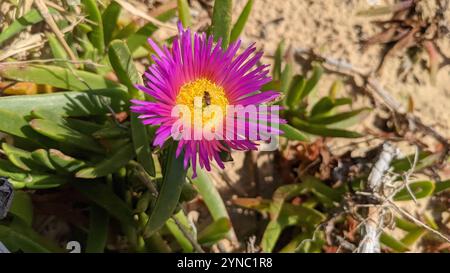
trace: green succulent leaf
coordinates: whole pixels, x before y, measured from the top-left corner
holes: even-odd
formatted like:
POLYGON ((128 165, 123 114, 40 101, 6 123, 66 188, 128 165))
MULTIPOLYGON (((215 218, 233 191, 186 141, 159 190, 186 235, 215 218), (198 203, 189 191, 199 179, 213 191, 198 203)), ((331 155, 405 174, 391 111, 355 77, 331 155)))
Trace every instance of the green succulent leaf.
POLYGON ((64 154, 60 151, 55 149, 50 149, 48 155, 49 153, 49 158, 52 165, 56 167, 57 170, 69 173, 73 173, 87 165, 86 164, 85 162, 64 154))
POLYGON ((301 95, 305 86, 306 81, 304 77, 300 75, 296 75, 293 79, 290 87, 288 90, 286 98, 286 103, 291 109, 295 109, 298 105, 300 101, 301 95))
POLYGON ((401 240, 402 243, 409 247, 413 246, 416 242, 422 238, 427 232, 428 231, 422 228, 418 228, 418 229, 408 232, 401 240))
POLYGON ((97 5, 97 1, 93 0, 82 0, 83 6, 85 7, 85 11, 88 16, 87 17, 91 23, 92 30, 89 34, 90 40, 96 49, 98 50, 99 54, 103 54, 105 50, 104 33, 103 26, 102 17, 97 5))
POLYGON ((35 231, 24 222, 19 219, 15 218, 14 222, 10 226, 0 225, 0 240, 5 244, 8 249, 13 250, 21 250, 27 253, 60 253, 65 252, 54 243, 44 238, 35 231))
POLYGON ((283 136, 290 140, 303 141, 308 141, 308 137, 305 135, 299 130, 292 126, 288 124, 280 124, 280 130, 284 131, 283 132, 282 136, 283 136))
POLYGON ((292 118, 291 121, 291 125, 302 131, 315 135, 330 137, 354 138, 358 138, 364 136, 356 132, 339 129, 331 128, 321 125, 311 124, 304 121, 298 118, 292 118))
MULTIPOLYGON (((170 218, 166 223, 166 226, 175 238, 183 250, 184 253, 191 253, 195 250, 194 249, 190 241, 186 238, 185 234, 181 231, 177 224, 176 224, 174 219, 170 218)), ((190 232, 192 237, 196 238, 196 236, 195 232, 192 228, 187 217, 181 209, 180 212, 179 212, 173 216, 184 229, 186 231, 190 232)))
POLYGON ((197 189, 199 193, 202 197, 208 209, 211 214, 214 221, 217 221, 222 218, 229 218, 224 202, 216 188, 213 181, 207 172, 202 169, 198 164, 196 169, 197 173, 197 177, 192 179, 192 168, 189 169, 188 173, 188 177, 197 189))
POLYGON ((24 181, 27 177, 23 170, 17 167, 10 162, 6 160, 0 159, 0 176, 10 178, 14 180, 24 181))
POLYGON ((181 193, 184 183, 186 183, 186 171, 183 163, 184 159, 184 155, 180 154, 177 158, 176 155, 177 143, 172 143, 167 149, 167 157, 165 162, 163 171, 164 173, 161 188, 153 209, 150 215, 148 223, 145 229, 144 236, 147 238, 153 235, 156 231, 160 229, 173 214, 178 204, 181 193))
POLYGON ((192 18, 191 17, 189 5, 187 1, 188 0, 177 0, 178 11, 179 17, 182 23, 183 27, 187 28, 188 27, 191 25, 192 18))
MULTIPOLYGON (((109 55, 110 61, 120 81, 128 87, 130 97, 135 99, 146 100, 142 93, 137 90, 134 85, 137 84, 142 84, 142 79, 135 67, 129 50, 124 41, 114 40, 116 41, 111 42, 109 49, 109 55)), ((131 113, 131 122, 132 138, 138 162, 140 163, 151 176, 155 176, 155 165, 153 161, 150 141, 146 127, 144 126, 136 113, 131 113)))
POLYGON ((248 0, 242 11, 239 16, 231 31, 230 40, 230 42, 233 42, 237 40, 241 34, 246 24, 250 14, 253 6, 254 0, 248 0))
POLYGON ((19 189, 25 188, 30 189, 50 189, 59 187, 65 184, 69 181, 69 178, 51 174, 43 173, 32 172, 27 175, 26 179, 22 180, 15 180, 11 179, 10 181, 14 188, 19 189))
POLYGON ((384 232, 380 235, 380 242, 384 245, 388 247, 397 252, 405 252, 410 250, 409 247, 402 242, 396 239, 390 235, 384 232))
POLYGON ((261 246, 264 252, 272 252, 275 245, 279 238, 282 232, 286 227, 291 226, 299 225, 304 226, 313 227, 325 220, 326 216, 314 209, 304 206, 299 206, 285 203, 280 213, 276 219, 272 218, 267 227, 263 235, 261 246))
MULTIPOLYGON (((47 147, 50 146, 55 145, 55 142, 50 139, 45 137, 33 130, 25 119, 12 109, 6 109, 1 106, 6 105, 5 102, 8 98, 2 98, 0 101, 0 132, 6 133, 26 140, 30 142, 35 144, 39 144, 43 145, 47 147)), ((23 97, 28 97, 26 96, 20 96, 23 97)))
POLYGON ((134 158, 135 154, 134 151, 133 146, 131 143, 124 146, 118 150, 113 154, 102 161, 95 166, 86 168, 81 170, 76 173, 76 177, 86 179, 92 179, 102 177, 115 172, 119 169, 127 164, 130 160, 134 158))
POLYGON ((445 180, 447 181, 443 181, 435 183, 435 187, 434 194, 437 194, 450 189, 450 180, 445 180))
MULTIPOLYGON (((432 165, 440 159, 440 155, 436 153, 437 154, 433 154, 429 152, 420 152, 418 156, 418 161, 414 169, 417 171, 423 170, 423 169, 432 165)), ((415 155, 413 154, 414 155, 409 155, 404 158, 395 160, 393 161, 392 166, 393 167, 395 172, 405 172, 411 169, 414 161, 415 155)))
POLYGON ((20 218, 27 226, 31 227, 33 222, 33 205, 30 197, 28 193, 27 192, 18 190, 14 192, 14 198, 12 202, 11 207, 9 212, 13 215, 20 218))
MULTIPOLYGON (((69 60, 70 58, 64 48, 53 33, 46 33, 46 34, 50 48, 54 58, 64 60, 69 60)), ((75 67, 72 63, 63 61, 59 61, 55 63, 59 66, 70 68, 74 69, 75 67)))
POLYGON ((326 125, 333 124, 347 120, 357 116, 364 112, 368 111, 371 109, 369 108, 364 108, 360 109, 346 112, 344 112, 330 116, 324 116, 309 118, 308 120, 310 123, 326 125))
POLYGON ((283 39, 278 45, 275 53, 274 60, 274 64, 272 73, 273 75, 273 81, 277 81, 281 80, 282 69, 283 57, 285 49, 285 43, 283 39))
POLYGON ((319 81, 322 76, 323 72, 324 72, 322 66, 318 65, 317 65, 315 66, 314 66, 312 75, 311 76, 307 81, 300 96, 300 100, 302 100, 308 96, 314 90, 317 85, 319 81))
POLYGON ((0 77, 13 80, 27 82, 32 82, 38 84, 45 84, 65 90, 71 90, 80 91, 100 89, 119 88, 123 88, 121 85, 107 79, 100 75, 85 71, 70 69, 57 66, 47 65, 10 65, 4 64, 0 66, 0 77))
POLYGON ((112 39, 112 35, 117 26, 118 19, 121 12, 121 7, 117 2, 113 1, 107 6, 107 7, 102 14, 102 19, 104 35, 104 44, 108 46, 112 39))
POLYGON ((102 128, 92 133, 92 136, 97 139, 109 139, 116 138, 129 137, 130 135, 129 131, 123 128, 116 126, 114 127, 108 127, 102 128))
POLYGON ((17 167, 25 171, 30 171, 34 169, 39 168, 39 164, 36 164, 33 159, 30 152, 21 149, 10 145, 6 143, 2 143, 2 148, 11 163, 12 163, 17 167))
POLYGON ((55 171, 56 169, 52 162, 51 162, 48 151, 44 149, 40 149, 33 151, 31 154, 31 156, 36 163, 39 164, 44 167, 51 171, 55 171))
POLYGON ((232 0, 219 0, 214 2, 212 21, 212 33, 217 41, 220 38, 222 38, 222 47, 227 49, 230 39, 231 30, 232 16, 232 0))
MULTIPOLYGON (((47 94, 20 96, 14 96, 2 97, 0 100, 0 132, 4 128, 17 128, 8 133, 31 140, 38 139, 40 135, 34 132, 34 137, 29 133, 22 133, 27 129, 16 130, 28 124, 23 117, 29 115, 32 111, 38 114, 47 113, 46 119, 57 120, 61 120, 61 117, 81 117, 107 114, 111 109, 116 112, 124 111, 128 103, 128 97, 126 92, 121 89, 102 89, 86 92, 60 92, 51 94, 47 94), (11 118, 15 122, 8 122, 11 118)), ((33 132, 31 128, 27 130, 33 132)))
POLYGON ((152 23, 147 23, 139 29, 133 34, 128 37, 127 40, 127 44, 129 48, 130 52, 134 52, 141 46, 142 46, 146 45, 148 37, 152 37, 151 36, 157 29, 158 31, 158 27, 152 23))
MULTIPOLYGON (((417 182, 414 182, 408 185, 412 193, 416 199, 421 199, 432 195, 435 189, 435 183, 434 183, 430 181, 421 181, 417 182)), ((413 200, 413 197, 405 186, 405 188, 403 189, 394 196, 394 200, 397 201, 406 201, 413 200)))
POLYGON ((205 244, 209 245, 213 244, 227 236, 227 235, 231 228, 231 223, 229 219, 227 218, 221 218, 213 222, 200 232, 198 236, 198 242, 201 244, 205 244))
MULTIPOLYGON (((1 31, 0 36, 0 45, 17 34, 24 30, 28 27, 37 23, 41 22, 43 19, 39 11, 33 8, 24 15, 15 20, 15 21, 6 28, 1 31)), ((49 12, 50 14, 54 14, 58 13, 52 8, 49 8, 49 12)))
POLYGON ((59 125, 57 123, 47 120, 39 119, 35 119, 30 122, 30 126, 37 132, 48 137, 53 140, 67 144, 84 150, 89 151, 96 153, 103 153, 104 151, 95 140, 91 137, 65 126, 59 125))
POLYGON ((107 211, 109 215, 110 215, 124 224, 133 227, 137 225, 133 218, 133 214, 132 210, 128 207, 126 203, 119 198, 111 189, 110 187, 104 184, 100 181, 72 181, 72 186, 77 189, 80 193, 97 205, 107 211))
POLYGON ((103 253, 106 246, 107 239, 108 233, 109 220, 109 216, 106 210, 96 205, 92 205, 90 209, 90 224, 87 243, 86 246, 86 253, 103 253))

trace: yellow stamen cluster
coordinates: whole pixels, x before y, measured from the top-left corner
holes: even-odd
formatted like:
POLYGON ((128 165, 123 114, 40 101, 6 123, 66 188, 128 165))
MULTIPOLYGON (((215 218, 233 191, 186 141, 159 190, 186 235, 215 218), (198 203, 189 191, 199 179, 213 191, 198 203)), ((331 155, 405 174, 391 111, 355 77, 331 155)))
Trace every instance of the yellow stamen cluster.
MULTIPOLYGON (((220 107, 220 108, 224 117, 226 114, 226 109, 229 103, 224 90, 221 86, 217 85, 209 80, 205 78, 201 78, 187 83, 182 86, 176 100, 177 105, 185 105, 189 108, 191 115, 192 121, 194 116, 195 110, 202 110, 202 114, 208 107, 213 106, 220 107), (196 109, 195 100, 197 97, 197 101, 201 99, 201 109, 196 109)), ((202 118, 203 126, 212 121, 215 123, 219 122, 215 116, 213 115, 206 116, 208 115, 203 114, 202 118)))

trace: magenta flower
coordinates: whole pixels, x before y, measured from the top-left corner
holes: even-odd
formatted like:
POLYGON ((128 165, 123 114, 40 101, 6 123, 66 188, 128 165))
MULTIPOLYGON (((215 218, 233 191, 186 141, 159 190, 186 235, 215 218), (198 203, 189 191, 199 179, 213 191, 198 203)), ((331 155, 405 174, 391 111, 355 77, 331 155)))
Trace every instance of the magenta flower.
POLYGON ((195 175, 197 160, 201 168, 211 169, 210 161, 215 160, 220 167, 225 168, 220 156, 221 151, 240 150, 255 150, 258 146, 258 140, 263 139, 263 131, 271 135, 281 133, 272 125, 261 124, 261 121, 267 122, 278 121, 278 107, 271 106, 271 111, 258 106, 272 101, 279 96, 279 92, 271 91, 259 92, 262 86, 272 80, 268 75, 268 65, 256 65, 262 56, 262 52, 255 53, 256 49, 253 44, 239 55, 240 41, 231 44, 226 51, 221 48, 221 39, 216 44, 212 35, 208 37, 204 34, 191 33, 189 29, 184 29, 179 23, 179 36, 174 39, 171 50, 166 47, 160 48, 153 40, 149 39, 149 43, 158 56, 152 56, 154 64, 150 66, 145 74, 146 78, 146 85, 136 87, 153 97, 155 101, 148 101, 132 100, 133 105, 130 110, 139 114, 145 125, 158 125, 153 145, 162 147, 165 142, 174 137, 174 128, 180 120, 189 121, 193 123, 185 123, 177 129, 186 136, 178 139, 177 158, 184 150, 184 165, 186 169, 191 164, 195 175), (193 117, 184 113, 173 114, 174 106, 182 105, 192 113, 198 110, 205 111, 214 106, 220 115, 215 112, 207 114, 203 113, 198 120, 193 117), (244 114, 244 118, 237 117, 238 113, 230 114, 230 106, 254 106, 252 113, 244 114), (207 129, 213 133, 213 138, 206 138, 201 133, 207 129), (200 132, 200 137, 193 136, 200 132), (253 133, 254 138, 249 137, 253 133), (276 113, 271 112, 275 109, 276 113))

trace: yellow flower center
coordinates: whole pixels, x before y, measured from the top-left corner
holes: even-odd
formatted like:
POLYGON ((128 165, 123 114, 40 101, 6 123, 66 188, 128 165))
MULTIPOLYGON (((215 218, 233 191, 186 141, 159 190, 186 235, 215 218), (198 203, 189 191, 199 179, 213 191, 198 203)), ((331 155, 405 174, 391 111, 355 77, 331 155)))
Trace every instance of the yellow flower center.
POLYGON ((211 122, 215 125, 222 120, 219 119, 225 117, 226 113, 226 109, 229 102, 226 96, 224 88, 216 84, 205 78, 201 78, 194 81, 188 82, 181 87, 176 99, 177 105, 185 105, 189 108, 191 115, 191 120, 194 121, 194 112, 201 110, 203 126, 211 122), (212 107, 220 108, 223 116, 218 116, 212 107), (208 113, 209 109, 213 112, 208 113))

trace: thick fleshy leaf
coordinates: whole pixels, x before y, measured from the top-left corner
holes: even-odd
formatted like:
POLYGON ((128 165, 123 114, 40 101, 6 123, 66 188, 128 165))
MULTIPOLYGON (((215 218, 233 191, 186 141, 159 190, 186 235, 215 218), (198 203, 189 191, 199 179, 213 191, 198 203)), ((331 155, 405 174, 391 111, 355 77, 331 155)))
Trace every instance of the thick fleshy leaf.
POLYGON ((50 174, 44 173, 29 173, 25 180, 10 180, 11 184, 17 189, 27 188, 28 189, 47 189, 56 188, 61 186, 69 182, 69 178, 50 174))
POLYGON ((217 221, 222 218, 229 218, 224 202, 216 188, 214 183, 206 171, 197 166, 196 170, 197 172, 197 177, 192 180, 192 168, 189 169, 188 176, 197 189, 212 216, 213 220, 217 221))
POLYGON ((5 154, 8 158, 10 162, 14 164, 17 167, 25 171, 29 171, 33 170, 38 169, 40 168, 39 164, 36 164, 36 163, 32 157, 30 152, 21 149, 10 145, 6 143, 2 143, 2 148, 5 154))
POLYGON ((76 177, 81 178, 88 179, 92 179, 105 176, 111 173, 115 172, 126 165, 135 155, 132 143, 124 146, 118 150, 113 154, 107 157, 102 161, 93 167, 86 168, 81 170, 76 173, 76 177))
POLYGON ((87 243, 86 246, 86 253, 103 253, 106 245, 108 233, 109 217, 107 211, 96 205, 92 205, 90 211, 90 224, 87 243))
POLYGON ((21 181, 26 179, 27 177, 23 170, 17 167, 10 162, 6 160, 0 159, 0 176, 10 178, 15 180, 19 180, 21 181))
MULTIPOLYGON (((423 169, 432 165, 437 162, 440 158, 441 157, 439 153, 431 154, 433 153, 427 152, 420 152, 418 155, 418 161, 414 169, 417 171, 423 170, 423 169)), ((393 167, 395 172, 405 172, 411 169, 414 161, 415 155, 413 154, 409 155, 404 158, 398 159, 393 161, 392 166, 393 167)))
POLYGON ((117 2, 113 1, 107 6, 102 15, 102 19, 104 35, 104 45, 108 45, 112 39, 112 36, 114 31, 117 26, 118 19, 121 12, 121 7, 117 2))
MULTIPOLYGON (((33 25, 42 21, 43 19, 39 11, 33 8, 24 15, 23 16, 18 18, 6 28, 1 31, 0 36, 0 45, 7 40, 24 30, 29 26, 33 25)), ((49 8, 49 13, 51 14, 55 14, 56 12, 53 8, 49 8)))
POLYGON ((272 252, 279 237, 284 228, 289 226, 302 225, 300 226, 314 227, 318 224, 325 220, 325 215, 314 209, 304 206, 298 206, 287 203, 285 203, 278 217, 270 221, 264 233, 261 244, 262 248, 264 252, 272 252))
POLYGON ((380 237, 380 242, 384 245, 388 247, 397 252, 402 252, 409 251, 409 247, 402 242, 396 239, 390 235, 384 232, 383 232, 380 237))
POLYGON ((367 111, 371 110, 368 108, 364 108, 356 110, 341 113, 330 116, 325 116, 309 118, 308 122, 316 124, 320 124, 325 125, 333 124, 347 120, 357 116, 366 111, 367 111))
POLYGON ((104 209, 112 216, 124 224, 130 226, 135 226, 136 224, 133 218, 133 213, 126 203, 117 197, 117 196, 108 186, 104 184, 100 181, 73 181, 72 186, 77 189, 80 193, 93 202, 99 206, 104 209))
POLYGON ((227 48, 230 40, 232 16, 232 0, 220 0, 214 2, 212 22, 212 32, 217 42, 217 39, 222 38, 222 47, 227 48))
MULTIPOLYGON (((116 40, 110 43, 109 54, 110 61, 120 81, 128 87, 129 94, 131 98, 136 99, 145 100, 145 96, 134 87, 135 84, 142 84, 142 79, 135 67, 129 50, 124 41, 116 40)), ((131 113, 131 120, 132 138, 138 162, 141 164, 150 175, 155 176, 155 165, 153 161, 150 140, 148 136, 147 128, 144 126, 136 113, 131 113)))
POLYGON ((114 127, 106 127, 96 131, 92 134, 93 137, 97 139, 107 139, 116 138, 129 137, 131 133, 127 130, 123 128, 116 126, 114 127))
POLYGON ((86 163, 82 161, 72 157, 64 154, 60 151, 54 149, 50 149, 49 154, 49 158, 51 162, 51 163, 57 170, 70 173, 74 172, 86 166, 86 163))
MULTIPOLYGON (((177 224, 176 224, 174 219, 170 218, 166 223, 166 226, 175 238, 176 240, 183 250, 184 253, 192 253, 194 249, 190 241, 186 238, 185 234, 181 231, 177 224)), ((187 217, 181 209, 180 212, 179 212, 173 216, 177 220, 179 224, 183 226, 184 230, 191 232, 191 236, 195 238, 196 238, 196 234, 193 233, 195 232, 192 228, 187 217)))
POLYGON ((292 80, 290 88, 288 90, 286 98, 286 104, 292 109, 293 109, 298 106, 301 96, 302 93, 306 82, 304 77, 300 75, 296 75, 292 80))
MULTIPOLYGON (((133 53, 133 57, 137 57, 135 56, 138 52, 140 48, 143 56, 148 56, 148 51, 144 48, 148 48, 148 38, 152 36, 154 32, 158 30, 157 26, 150 22, 143 26, 134 33, 130 35, 127 39, 127 44, 131 53, 133 53)), ((156 17, 159 21, 166 22, 174 17, 176 14, 177 9, 174 8, 167 11, 156 17)))
POLYGON ((227 218, 220 218, 209 225, 199 233, 198 238, 198 242, 201 244, 206 244, 208 245, 213 244, 222 239, 227 235, 231 228, 231 223, 229 219, 227 218))
POLYGON ((67 144, 84 150, 93 152, 98 153, 103 153, 104 151, 95 140, 91 137, 65 126, 59 125, 57 123, 47 120, 39 119, 35 119, 30 122, 30 126, 36 131, 41 134, 46 136, 53 140, 67 144))
POLYGON ((37 164, 41 164, 40 165, 45 167, 49 170, 54 171, 56 170, 56 168, 50 160, 49 153, 47 150, 43 149, 39 149, 34 151, 31 153, 31 156, 37 164))
POLYGON ((285 185, 278 188, 276 190, 273 194, 273 198, 272 196, 273 201, 270 206, 270 215, 271 219, 277 219, 279 215, 286 200, 290 198, 300 194, 304 192, 306 192, 307 189, 303 183, 298 183, 300 184, 295 184, 285 185))
POLYGON ((435 183, 435 187, 434 194, 437 194, 450 189, 450 180, 445 180, 447 181, 443 181, 435 183))
POLYGON ((317 178, 313 176, 305 176, 301 178, 302 182, 301 182, 304 186, 306 188, 318 198, 324 205, 328 205, 332 206, 334 202, 335 203, 339 203, 343 197, 343 189, 334 189, 327 185, 323 182, 317 178))
POLYGON ((397 201, 407 201, 415 199, 421 199, 432 195, 435 189, 435 185, 433 182, 429 181, 421 181, 417 182, 414 182, 408 185, 411 191, 414 196, 411 196, 411 194, 406 187, 403 189, 394 196, 394 200, 397 201))
POLYGON ((304 121, 298 118, 293 117, 291 121, 291 124, 298 129, 305 132, 310 134, 331 137, 353 138, 357 138, 362 137, 362 135, 356 132, 339 129, 331 128, 321 125, 311 124, 304 121))
MULTIPOLYGON (((54 58, 57 59, 65 60, 69 60, 70 58, 64 48, 53 33, 46 33, 46 34, 50 48, 54 58)), ((75 67, 72 63, 63 61, 59 61, 54 63, 59 66, 60 66, 74 69, 75 67)))
POLYGON ((28 193, 24 191, 15 191, 14 194, 14 198, 12 202, 11 207, 9 212, 13 215, 20 218, 25 224, 31 227, 32 226, 33 218, 33 205, 30 197, 28 193))
POLYGON ((300 100, 302 100, 305 98, 314 90, 318 83, 323 73, 323 69, 320 65, 316 65, 313 70, 313 72, 311 76, 306 82, 302 92, 300 96, 300 100))
POLYGON ((185 27, 186 28, 191 26, 191 22, 192 20, 190 12, 189 4, 188 4, 187 0, 177 0, 178 12, 178 14, 184 28, 185 27))
POLYGON ((88 15, 87 18, 91 23, 92 30, 89 34, 90 41, 98 51, 99 54, 103 54, 105 50, 104 35, 102 17, 99 10, 97 5, 97 1, 93 0, 82 0, 83 5, 84 3, 85 11, 88 15))
POLYGON ((238 18, 236 22, 231 31, 230 40, 230 42, 233 42, 237 40, 241 34, 243 30, 251 12, 253 6, 254 0, 248 0, 244 8, 238 18))
POLYGON ((283 134, 281 136, 285 137, 290 140, 303 141, 308 141, 308 137, 305 135, 299 130, 292 126, 288 124, 280 124, 280 130, 284 131, 283 132, 283 134))
POLYGON ((60 253, 64 252, 61 248, 57 247, 55 243, 51 242, 44 238, 35 231, 24 222, 18 219, 15 219, 11 226, 0 225, 0 240, 6 245, 8 249, 14 249, 21 250, 26 253, 60 253))
POLYGON ((24 82, 32 82, 38 84, 45 84, 65 90, 72 90, 79 91, 114 88, 122 88, 120 84, 114 82, 107 79, 100 75, 85 71, 69 69, 57 66, 47 65, 12 65, 2 64, 0 67, 0 76, 4 78, 24 82))
POLYGON ((283 58, 285 43, 283 39, 278 45, 278 46, 275 53, 274 60, 274 64, 272 72, 273 77, 273 81, 281 81, 282 67, 283 58))
MULTIPOLYGON (((2 129, 2 120, 19 119, 23 119, 25 122, 13 122, 5 123, 4 127, 8 126, 12 127, 16 127, 20 124, 27 123, 22 117, 30 114, 30 112, 43 110, 55 117, 65 117, 69 116, 74 117, 79 117, 104 114, 109 113, 109 109, 118 112, 124 111, 128 103, 128 97, 126 92, 121 89, 102 89, 86 92, 61 92, 50 94, 46 94, 23 96, 14 96, 2 97, 0 100, 0 132, 2 129), (4 110, 12 113, 3 113, 4 110)), ((19 135, 12 133, 12 134, 30 139, 34 139, 35 137, 23 133, 19 135)))
POLYGON ((419 240, 427 233, 427 230, 423 228, 416 228, 418 229, 408 232, 401 240, 401 242, 407 246, 410 247, 412 246, 419 240))
MULTIPOLYGON (((5 109, 1 106, 3 106, 6 98, 0 98, 0 132, 6 133, 26 140, 35 144, 39 144, 43 145, 47 147, 57 143, 48 138, 43 136, 35 131, 29 126, 28 122, 13 109, 5 109)), ((27 96, 20 96, 23 97, 29 97, 27 96)))
POLYGON ((172 143, 167 149, 167 157, 165 161, 163 172, 164 172, 161 188, 153 209, 151 212, 149 220, 144 232, 144 236, 148 238, 161 228, 172 215, 177 207, 178 203, 184 183, 186 183, 186 171, 183 164, 184 159, 184 155, 181 153, 177 159, 176 154, 176 143, 172 143))

